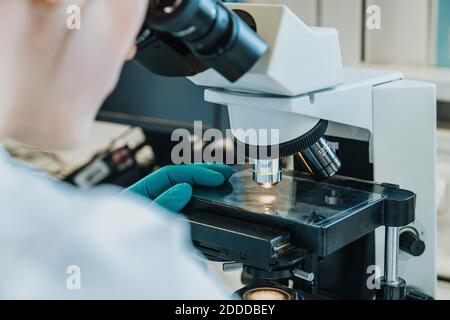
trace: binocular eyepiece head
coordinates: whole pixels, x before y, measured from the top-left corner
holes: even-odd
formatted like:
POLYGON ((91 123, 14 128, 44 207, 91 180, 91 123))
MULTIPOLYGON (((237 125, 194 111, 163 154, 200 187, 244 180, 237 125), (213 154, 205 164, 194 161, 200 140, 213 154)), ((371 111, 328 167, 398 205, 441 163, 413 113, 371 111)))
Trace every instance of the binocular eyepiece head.
MULTIPOLYGON (((152 0, 149 5, 144 27, 140 34, 138 44, 139 50, 157 50, 157 46, 148 46, 142 45, 150 43, 149 38, 164 42, 164 47, 179 54, 180 66, 188 60, 190 64, 196 65, 197 73, 210 68, 214 69, 231 82, 237 81, 255 65, 267 51, 268 47, 264 40, 257 35, 254 24, 250 25, 240 18, 238 14, 229 9, 220 0, 152 0)), ((153 64, 161 64, 163 59, 168 56, 163 51, 151 54, 152 59, 138 59, 140 63, 152 71, 156 69, 159 74, 165 73, 158 67, 154 67, 153 64)), ((180 70, 180 75, 190 76, 194 75, 192 71, 188 74, 180 70)), ((245 16, 248 23, 248 13, 245 16)))

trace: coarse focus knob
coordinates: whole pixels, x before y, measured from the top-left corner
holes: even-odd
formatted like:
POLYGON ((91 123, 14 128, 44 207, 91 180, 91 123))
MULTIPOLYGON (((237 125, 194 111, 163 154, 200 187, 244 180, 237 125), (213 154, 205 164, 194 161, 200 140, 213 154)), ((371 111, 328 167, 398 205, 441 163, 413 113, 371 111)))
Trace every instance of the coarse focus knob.
POLYGON ((424 252, 426 247, 425 242, 420 239, 419 235, 411 231, 406 231, 400 234, 399 248, 415 257, 421 256, 424 252))

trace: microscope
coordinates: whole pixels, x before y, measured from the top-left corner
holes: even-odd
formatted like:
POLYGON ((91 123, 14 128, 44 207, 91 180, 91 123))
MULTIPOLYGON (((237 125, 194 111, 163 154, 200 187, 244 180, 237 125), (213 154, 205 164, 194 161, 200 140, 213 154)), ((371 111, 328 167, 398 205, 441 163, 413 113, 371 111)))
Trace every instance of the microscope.
POLYGON ((237 149, 245 153, 251 165, 240 165, 228 184, 218 189, 197 188, 184 214, 191 226, 193 243, 208 260, 222 262, 224 271, 242 269, 241 284, 235 291, 244 299, 299 299, 431 299, 436 293, 436 209, 435 198, 436 124, 435 87, 428 83, 405 80, 401 72, 348 68, 342 66, 338 33, 334 29, 309 27, 283 5, 226 4, 216 0, 151 0, 145 23, 137 40, 138 50, 136 61, 159 75, 188 77, 196 85, 208 87, 205 92, 206 101, 227 107, 237 149), (260 132, 278 131, 275 138, 254 137, 246 134, 253 130, 260 132))

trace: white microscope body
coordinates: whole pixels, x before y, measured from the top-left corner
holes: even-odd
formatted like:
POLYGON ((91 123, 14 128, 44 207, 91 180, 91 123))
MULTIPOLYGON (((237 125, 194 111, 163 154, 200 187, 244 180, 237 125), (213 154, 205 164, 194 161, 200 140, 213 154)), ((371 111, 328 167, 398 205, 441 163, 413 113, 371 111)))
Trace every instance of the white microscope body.
MULTIPOLYGON (((435 192, 436 135, 436 105, 435 86, 429 83, 405 80, 401 73, 375 70, 342 68, 338 35, 335 29, 321 28, 309 28, 284 5, 229 4, 230 9, 246 11, 254 18, 258 33, 270 46, 269 52, 245 75, 235 83, 230 83, 212 68, 191 78, 194 84, 219 88, 206 90, 205 99, 210 102, 228 106, 231 127, 235 129, 279 129, 281 144, 309 132, 321 119, 329 121, 327 136, 367 142, 369 158, 373 168, 373 178, 378 183, 388 182, 396 184, 417 193, 416 220, 413 225, 426 245, 426 250, 420 257, 414 257, 404 252, 399 253, 399 276, 407 280, 409 286, 414 287, 431 296, 436 296, 436 215, 435 192)), ((384 232, 378 228, 376 236, 376 263, 383 273, 384 232)), ((236 135, 237 140, 245 139, 236 135)))

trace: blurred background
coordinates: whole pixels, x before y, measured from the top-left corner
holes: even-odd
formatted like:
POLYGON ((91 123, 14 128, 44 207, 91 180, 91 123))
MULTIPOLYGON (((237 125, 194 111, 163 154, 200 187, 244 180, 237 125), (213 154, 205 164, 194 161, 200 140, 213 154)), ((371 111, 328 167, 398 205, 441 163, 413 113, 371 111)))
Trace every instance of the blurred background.
MULTIPOLYGON (((348 66, 376 68, 401 71, 410 79, 432 82, 437 85, 438 105, 438 193, 436 201, 439 208, 439 246, 438 250, 439 298, 450 298, 450 102, 450 0, 247 0, 253 3, 280 3, 289 6, 307 25, 333 27, 339 30, 344 63, 348 66)), ((170 163, 171 149, 177 143, 171 141, 171 132, 177 128, 185 128, 192 131, 194 121, 203 120, 204 129, 212 127, 224 130, 229 126, 226 108, 203 102, 203 88, 197 87, 185 79, 165 78, 151 74, 133 62, 128 62, 124 69, 118 86, 103 106, 89 141, 79 149, 68 152, 50 152, 32 149, 12 143, 7 143, 7 148, 13 156, 37 165, 58 178, 82 188, 88 188, 101 183, 108 183, 127 186, 156 169, 170 163), (97 161, 106 162, 111 169, 108 174, 93 173, 97 161)), ((203 148, 203 143, 192 137, 192 149, 203 148)), ((227 146, 227 141, 217 142, 227 146)))

